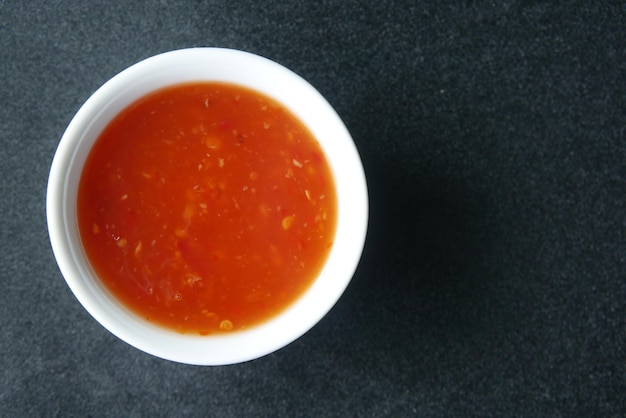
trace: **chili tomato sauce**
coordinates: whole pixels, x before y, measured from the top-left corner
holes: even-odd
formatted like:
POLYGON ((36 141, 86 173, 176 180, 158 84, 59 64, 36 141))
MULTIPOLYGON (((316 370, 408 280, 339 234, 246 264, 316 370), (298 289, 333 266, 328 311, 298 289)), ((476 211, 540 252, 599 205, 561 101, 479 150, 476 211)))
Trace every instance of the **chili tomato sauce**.
POLYGON ((124 304, 150 322, 184 333, 211 334, 245 329, 265 321, 288 307, 311 285, 323 267, 333 243, 337 217, 337 199, 332 175, 321 148, 310 132, 284 107, 272 99, 244 87, 219 83, 192 83, 165 88, 142 98, 120 113, 108 126, 97 140, 85 163, 78 190, 78 223, 84 248, 94 270, 108 289, 124 304))

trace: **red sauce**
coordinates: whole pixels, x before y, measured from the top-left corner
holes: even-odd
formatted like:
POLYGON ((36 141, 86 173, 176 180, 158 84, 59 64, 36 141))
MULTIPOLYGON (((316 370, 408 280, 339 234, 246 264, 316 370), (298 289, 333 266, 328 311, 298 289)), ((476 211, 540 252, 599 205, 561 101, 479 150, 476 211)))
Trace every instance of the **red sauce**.
POLYGON ((288 307, 311 285, 323 267, 333 243, 337 216, 337 200, 332 175, 320 146, 303 124, 279 103, 257 92, 238 86, 219 83, 191 83, 166 88, 142 98, 120 113, 103 132, 87 158, 78 190, 78 222, 84 249, 94 269, 106 287, 125 305, 150 322, 185 333, 209 334, 245 329, 266 321, 288 307))

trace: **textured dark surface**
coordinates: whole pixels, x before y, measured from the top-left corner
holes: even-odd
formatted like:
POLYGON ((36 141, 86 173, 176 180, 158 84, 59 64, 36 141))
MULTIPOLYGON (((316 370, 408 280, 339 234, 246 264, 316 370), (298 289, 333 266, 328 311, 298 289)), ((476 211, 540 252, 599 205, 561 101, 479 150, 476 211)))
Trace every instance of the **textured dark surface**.
POLYGON ((500 4, 464 2, 448 7, 439 1, 317 2, 198 1, 194 2, 28 1, 0 1, 0 285, 0 416, 446 416, 623 416, 626 412, 626 50, 625 9, 621 2, 581 2, 507 1, 500 4), (362 155, 370 187, 371 221, 364 257, 349 289, 329 315, 305 336, 276 353, 246 364, 212 368, 185 366, 153 358, 116 339, 93 320, 73 297, 55 265, 47 234, 44 208, 47 174, 57 143, 71 117, 88 96, 110 77, 130 65, 158 52, 192 46, 221 46, 247 50, 273 59, 304 76, 324 94, 347 124, 362 155))

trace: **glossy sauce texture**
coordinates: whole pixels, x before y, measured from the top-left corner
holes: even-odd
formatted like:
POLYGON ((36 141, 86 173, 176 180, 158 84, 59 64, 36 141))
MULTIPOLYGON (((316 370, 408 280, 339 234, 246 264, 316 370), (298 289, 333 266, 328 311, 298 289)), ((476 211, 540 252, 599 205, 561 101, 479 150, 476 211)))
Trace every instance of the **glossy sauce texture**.
POLYGON ((250 328, 274 316, 294 302, 312 283, 323 267, 333 243, 337 218, 337 199, 332 175, 320 146, 307 129, 279 103, 254 91, 239 86, 216 83, 195 83, 169 87, 144 97, 119 114, 104 131, 89 155, 82 174, 78 195, 78 222, 84 249, 95 271, 109 290, 129 308, 153 323, 185 333, 213 334, 250 328))

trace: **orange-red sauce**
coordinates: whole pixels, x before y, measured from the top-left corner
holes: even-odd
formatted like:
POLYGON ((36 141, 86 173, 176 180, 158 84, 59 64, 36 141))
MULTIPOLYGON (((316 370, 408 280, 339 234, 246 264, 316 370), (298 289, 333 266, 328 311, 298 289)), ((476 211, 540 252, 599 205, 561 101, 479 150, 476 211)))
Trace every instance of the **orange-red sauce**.
POLYGON ((191 83, 165 88, 141 99, 120 113, 101 134, 88 157, 81 177, 78 194, 78 222, 85 251, 94 269, 106 287, 124 304, 148 321, 180 332, 207 334, 245 329, 258 324, 276 315, 296 300, 312 283, 324 265, 333 243, 337 216, 337 199, 332 175, 320 146, 303 124, 279 103, 257 92, 238 86, 220 83, 191 83))

